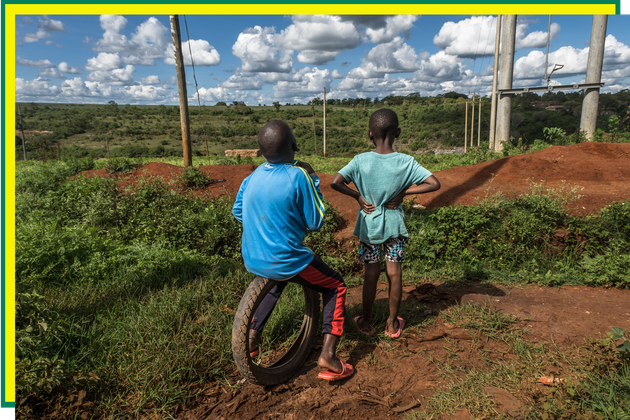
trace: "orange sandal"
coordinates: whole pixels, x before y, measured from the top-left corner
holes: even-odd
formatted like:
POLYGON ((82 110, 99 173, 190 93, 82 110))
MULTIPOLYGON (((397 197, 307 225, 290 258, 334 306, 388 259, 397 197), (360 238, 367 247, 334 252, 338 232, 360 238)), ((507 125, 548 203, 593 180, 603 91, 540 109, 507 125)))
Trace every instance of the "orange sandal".
POLYGON ((392 338, 396 338, 400 337, 401 334, 405 324, 403 319, 401 317, 397 317, 397 319, 399 323, 399 328, 397 332, 395 333, 391 333, 386 330, 385 333, 385 335, 390 337, 392 338))
POLYGON ((370 327, 370 331, 369 333, 362 330, 358 325, 358 320, 363 317, 361 316, 355 316, 354 319, 355 324, 358 330, 362 332, 364 335, 369 336, 375 333, 377 331, 373 328, 375 327, 370 327))
POLYGON ((329 370, 323 371, 318 374, 318 378, 323 379, 329 381, 336 381, 348 378, 354 374, 354 370, 353 366, 338 359, 342 366, 343 372, 339 373, 329 370))

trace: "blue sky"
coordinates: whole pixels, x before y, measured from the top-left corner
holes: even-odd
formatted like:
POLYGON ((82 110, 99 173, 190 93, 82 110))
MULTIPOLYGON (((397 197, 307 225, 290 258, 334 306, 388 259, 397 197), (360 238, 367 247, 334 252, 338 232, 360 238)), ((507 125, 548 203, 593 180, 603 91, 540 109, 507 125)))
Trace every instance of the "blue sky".
MULTIPOLYGON (((290 16, 226 16, 186 15, 201 104, 212 105, 218 101, 242 101, 252 105, 275 102, 304 103, 326 90, 328 98, 361 97, 380 97, 418 92, 423 96, 449 92, 489 94, 491 88, 496 16, 428 16, 408 15, 374 16, 296 15, 290 16)), ((16 96, 18 101, 36 102, 106 103, 111 99, 122 104, 178 104, 169 17, 165 15, 21 15, 16 17, 16 96)), ((552 16, 549 68, 558 63, 566 66, 553 75, 555 84, 584 82, 592 16, 552 16)), ((548 16, 523 16, 518 16, 514 87, 541 86, 543 82, 548 16)), ((630 16, 609 16, 603 74, 604 92, 630 88, 630 16)), ((197 103, 192 67, 186 66, 190 104, 197 103)), ((185 56, 189 56, 184 15, 179 15, 185 56)))

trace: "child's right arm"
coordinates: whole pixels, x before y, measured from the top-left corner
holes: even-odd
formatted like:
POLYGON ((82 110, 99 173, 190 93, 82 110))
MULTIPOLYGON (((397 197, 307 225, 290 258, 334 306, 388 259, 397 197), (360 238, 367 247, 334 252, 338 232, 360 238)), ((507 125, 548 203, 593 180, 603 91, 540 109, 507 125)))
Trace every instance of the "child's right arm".
POLYGON ((341 193, 349 196, 357 200, 361 208, 364 212, 368 214, 375 210, 375 207, 364 199, 359 192, 352 189, 347 185, 347 181, 341 173, 337 173, 330 183, 331 188, 341 193))

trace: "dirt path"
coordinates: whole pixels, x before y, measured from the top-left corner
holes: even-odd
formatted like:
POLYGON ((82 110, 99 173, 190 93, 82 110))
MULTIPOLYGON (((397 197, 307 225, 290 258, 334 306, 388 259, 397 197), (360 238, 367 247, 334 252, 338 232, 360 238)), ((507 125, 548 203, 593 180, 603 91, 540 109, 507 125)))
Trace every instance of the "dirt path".
MULTIPOLYGON (((506 346, 494 340, 476 340, 475 331, 454 327, 438 316, 433 326, 414 328, 422 319, 406 319, 409 326, 399 340, 375 344, 367 338, 354 349, 339 356, 350 361, 356 368, 355 376, 338 383, 330 384, 317 378, 316 350, 298 374, 286 383, 275 387, 261 387, 246 383, 234 393, 220 386, 210 389, 206 397, 175 414, 183 420, 206 419, 358 419, 387 418, 397 415, 390 408, 408 407, 412 403, 420 402, 419 409, 444 383, 433 360, 440 360, 448 357, 447 347, 457 347, 465 368, 482 368, 481 355, 505 353, 501 360, 510 359, 506 346)), ((533 286, 508 288, 485 285, 468 285, 451 291, 438 287, 441 298, 436 302, 427 304, 432 310, 431 317, 450 306, 471 302, 486 304, 490 307, 520 317, 515 326, 529 330, 528 340, 538 343, 554 343, 563 349, 582 344, 586 337, 601 338, 614 326, 630 330, 630 290, 598 289, 583 287, 567 287, 552 289, 533 286)), ((347 305, 350 309, 361 302, 361 287, 350 289, 347 305)), ((404 300, 410 303, 416 302, 418 297, 405 292, 404 300)), ((566 372, 560 367, 550 367, 550 372, 560 376, 566 372)), ((387 300, 386 292, 379 292, 376 300, 387 300)), ((531 387, 535 388, 537 378, 531 377, 531 387)), ((407 292, 413 291, 414 287, 406 287, 407 292)), ((234 381, 240 377, 235 372, 234 381)))

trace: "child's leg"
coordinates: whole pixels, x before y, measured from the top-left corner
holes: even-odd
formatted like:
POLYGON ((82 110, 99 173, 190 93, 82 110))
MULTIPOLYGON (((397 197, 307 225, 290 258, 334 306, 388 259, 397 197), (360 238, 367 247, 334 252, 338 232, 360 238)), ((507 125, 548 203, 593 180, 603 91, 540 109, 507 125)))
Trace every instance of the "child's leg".
POLYGON ((277 302, 287 285, 287 282, 278 282, 269 292, 263 299, 263 300, 258 307, 255 313, 250 326, 249 339, 249 345, 250 351, 258 348, 261 333, 273 310, 277 302))
POLYGON ((339 360, 336 356, 336 349, 340 336, 343 334, 344 326, 346 287, 341 275, 327 265, 316 255, 310 265, 297 275, 290 279, 289 281, 301 284, 322 293, 323 307, 323 324, 322 331, 324 335, 324 339, 322 351, 318 360, 319 366, 339 373, 344 370, 339 360))
POLYGON ((372 332, 371 319, 371 314, 376 295, 378 279, 380 275, 381 244, 374 245, 361 242, 359 253, 359 261, 364 263, 364 273, 363 296, 363 311, 362 316, 357 322, 359 328, 366 333, 372 332))
POLYGON ((387 322, 387 331, 391 333, 395 333, 399 330, 398 314, 402 297, 402 261, 404 260, 405 238, 401 237, 397 238, 391 238, 384 243, 385 248, 386 272, 389 284, 389 305, 390 313, 387 322))
POLYGON ((397 318, 401 300, 402 298, 402 268, 400 262, 394 262, 386 261, 386 272, 389 284, 389 317, 387 321, 387 331, 394 333, 398 330, 399 326, 397 318))
POLYGON ((363 300, 362 304, 363 308, 362 317, 357 323, 360 329, 369 333, 371 330, 371 314, 376 295, 378 279, 380 275, 380 265, 379 261, 374 263, 365 263, 364 268, 363 300))

